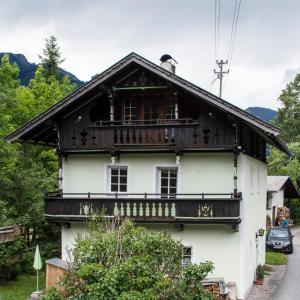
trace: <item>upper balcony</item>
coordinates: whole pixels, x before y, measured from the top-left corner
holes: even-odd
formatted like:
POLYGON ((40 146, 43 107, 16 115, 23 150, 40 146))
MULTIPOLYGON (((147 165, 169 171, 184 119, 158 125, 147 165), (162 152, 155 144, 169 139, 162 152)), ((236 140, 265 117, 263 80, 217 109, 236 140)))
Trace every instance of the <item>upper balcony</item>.
POLYGON ((196 224, 228 224, 237 225, 241 222, 240 215, 240 201, 243 197, 240 193, 236 195, 232 194, 150 194, 106 193, 47 193, 45 196, 45 217, 50 222, 73 222, 86 220, 89 215, 96 212, 102 213, 107 217, 112 217, 117 216, 131 218, 136 222, 145 223, 163 223, 196 224))
POLYGON ((186 150, 209 149, 216 149, 229 150, 233 148, 233 141, 231 128, 224 126, 217 126, 213 123, 208 123, 204 126, 199 120, 188 119, 167 120, 159 119, 151 120, 119 121, 100 121, 89 125, 84 128, 73 126, 65 126, 61 134, 61 141, 60 146, 63 151, 89 150, 112 151, 121 151, 156 150, 186 150))

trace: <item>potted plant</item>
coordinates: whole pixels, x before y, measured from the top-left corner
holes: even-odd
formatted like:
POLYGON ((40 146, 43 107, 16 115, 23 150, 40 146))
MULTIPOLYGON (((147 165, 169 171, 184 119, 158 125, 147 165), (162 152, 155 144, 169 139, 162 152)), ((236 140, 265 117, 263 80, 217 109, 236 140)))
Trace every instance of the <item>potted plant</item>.
POLYGON ((264 273, 264 269, 262 265, 260 264, 259 264, 256 269, 256 277, 255 284, 258 285, 263 285, 264 273))

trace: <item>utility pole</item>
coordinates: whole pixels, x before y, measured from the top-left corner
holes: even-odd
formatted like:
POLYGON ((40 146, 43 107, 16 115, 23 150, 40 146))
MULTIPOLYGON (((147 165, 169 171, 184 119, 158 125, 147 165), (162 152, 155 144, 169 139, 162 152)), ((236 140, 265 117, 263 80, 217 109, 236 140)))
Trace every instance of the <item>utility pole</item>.
POLYGON ((219 68, 219 71, 216 71, 214 68, 214 74, 217 74, 217 79, 221 80, 220 81, 219 96, 221 99, 222 95, 222 82, 224 75, 224 74, 228 74, 229 72, 229 70, 223 71, 223 65, 228 64, 228 60, 225 61, 221 60, 216 60, 216 62, 219 68))

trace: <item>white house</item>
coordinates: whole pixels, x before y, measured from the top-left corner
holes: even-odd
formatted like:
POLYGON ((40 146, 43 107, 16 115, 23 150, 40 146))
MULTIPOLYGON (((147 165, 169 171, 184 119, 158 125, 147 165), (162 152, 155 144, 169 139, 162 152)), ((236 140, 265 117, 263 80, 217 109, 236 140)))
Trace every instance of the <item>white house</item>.
POLYGON ((61 223, 62 249, 62 259, 68 260, 67 249, 72 249, 77 234, 86 232, 85 218, 88 213, 96 209, 105 209, 106 215, 128 217, 152 231, 168 231, 185 245, 185 261, 200 262, 208 260, 213 261, 215 269, 211 277, 223 277, 226 282, 236 282, 239 299, 243 299, 253 284, 257 264, 265 262, 265 236, 258 236, 258 230, 265 227, 265 208, 267 188, 266 143, 271 144, 289 155, 290 151, 280 138, 278 129, 176 75, 171 60, 164 60, 161 67, 136 54, 131 53, 59 102, 8 136, 7 141, 26 141, 56 146, 60 161, 60 191, 45 195, 45 217, 50 222, 61 223))
POLYGON ((271 217, 271 223, 274 227, 275 221, 277 216, 278 208, 284 207, 290 207, 290 200, 293 199, 299 198, 299 195, 290 177, 288 176, 267 176, 267 203, 266 210, 267 216, 271 217))

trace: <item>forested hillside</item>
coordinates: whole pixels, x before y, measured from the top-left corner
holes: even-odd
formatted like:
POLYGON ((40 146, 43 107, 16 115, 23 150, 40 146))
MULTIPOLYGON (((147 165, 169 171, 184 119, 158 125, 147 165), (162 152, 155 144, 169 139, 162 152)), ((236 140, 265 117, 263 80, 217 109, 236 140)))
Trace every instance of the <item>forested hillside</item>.
MULTIPOLYGON (((22 54, 7 53, 1 52, 0 53, 0 60, 6 53, 9 57, 9 59, 11 64, 15 63, 17 64, 19 69, 19 73, 18 77, 20 80, 21 84, 26 86, 28 85, 30 81, 34 76, 38 66, 37 64, 28 62, 27 58, 22 54)), ((76 84, 78 86, 82 85, 84 83, 76 77, 76 76, 69 72, 61 68, 58 68, 58 76, 61 80, 65 75, 69 77, 71 82, 76 84)))

